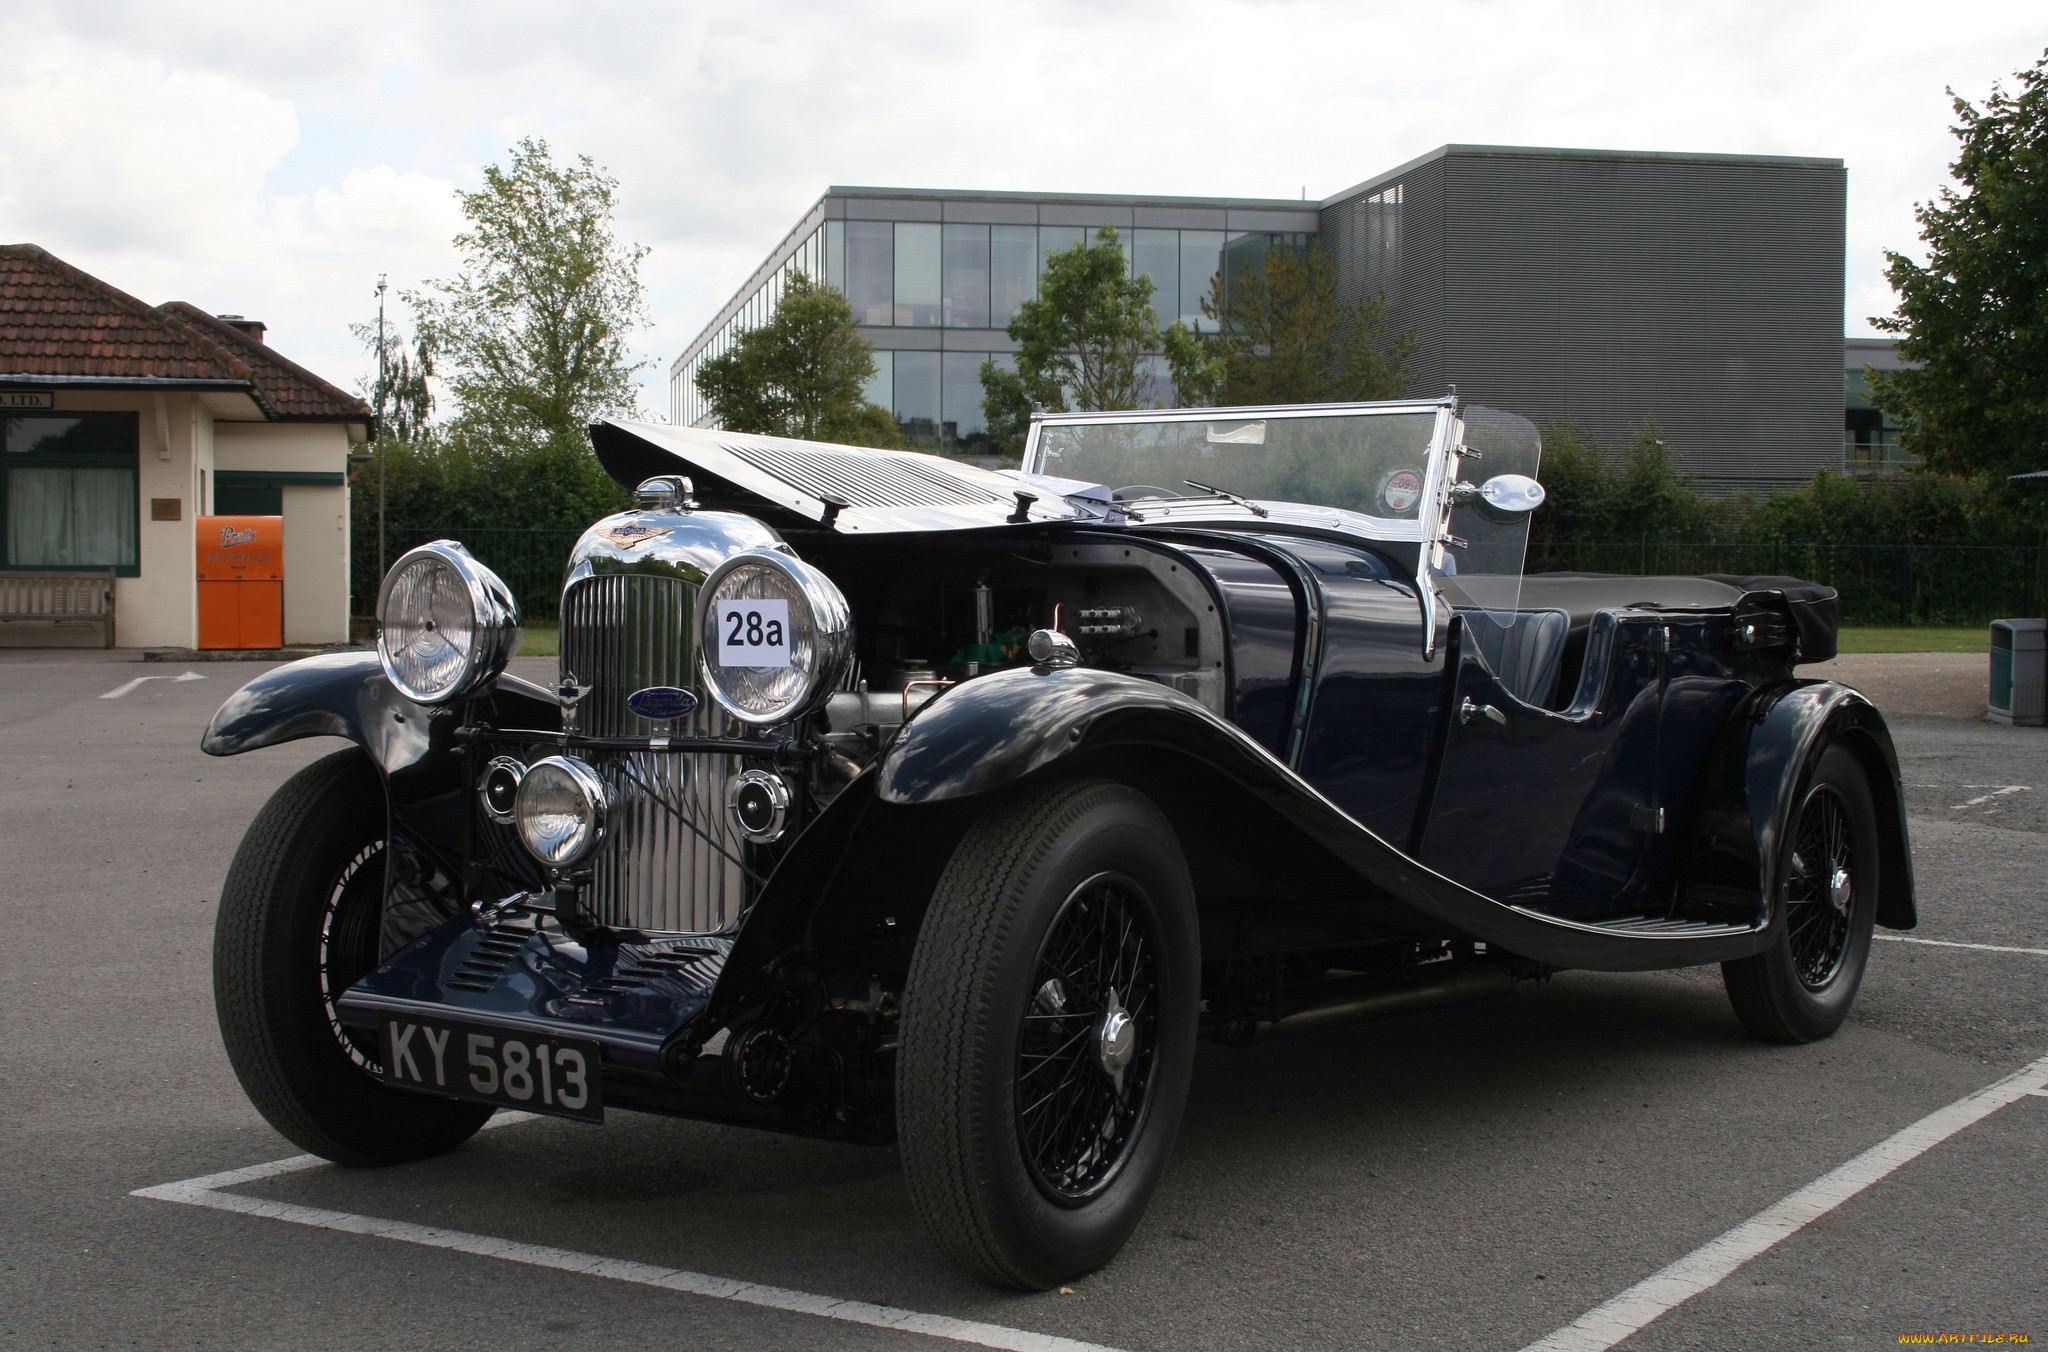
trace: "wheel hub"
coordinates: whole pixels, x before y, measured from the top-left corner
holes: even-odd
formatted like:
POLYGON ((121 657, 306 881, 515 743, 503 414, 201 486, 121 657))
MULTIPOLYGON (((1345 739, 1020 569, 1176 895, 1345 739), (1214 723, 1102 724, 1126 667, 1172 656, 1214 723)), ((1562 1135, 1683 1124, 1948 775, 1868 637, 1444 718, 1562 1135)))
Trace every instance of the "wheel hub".
POLYGON ((1112 988, 1108 994, 1108 1007, 1098 1027, 1097 1050, 1099 1062, 1121 1096, 1125 1071, 1134 1059, 1138 1049, 1138 1026, 1120 1003, 1116 990, 1112 988))
POLYGON ((1837 866, 1832 872, 1829 882, 1829 902, 1837 914, 1847 916, 1852 894, 1850 875, 1847 867, 1837 866))

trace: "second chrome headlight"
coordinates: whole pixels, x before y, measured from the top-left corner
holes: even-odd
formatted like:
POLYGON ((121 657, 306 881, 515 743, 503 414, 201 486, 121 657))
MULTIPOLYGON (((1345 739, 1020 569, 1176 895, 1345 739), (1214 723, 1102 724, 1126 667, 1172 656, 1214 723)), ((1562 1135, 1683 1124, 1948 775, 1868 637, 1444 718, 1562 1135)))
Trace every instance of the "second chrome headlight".
POLYGON ((825 575, 798 559, 770 550, 756 550, 728 557, 708 578, 700 599, 699 632, 706 685, 720 705, 735 717, 751 725, 772 725, 799 717, 828 695, 852 650, 851 610, 839 589, 825 575))

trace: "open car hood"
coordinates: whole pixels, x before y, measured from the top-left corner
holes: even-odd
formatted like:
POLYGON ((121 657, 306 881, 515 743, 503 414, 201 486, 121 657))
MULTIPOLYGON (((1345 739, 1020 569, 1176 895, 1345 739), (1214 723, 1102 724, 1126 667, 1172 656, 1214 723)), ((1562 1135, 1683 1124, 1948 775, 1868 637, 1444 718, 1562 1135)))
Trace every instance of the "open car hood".
POLYGON ((936 455, 873 449, 752 434, 659 425, 608 418, 591 425, 590 434, 598 459, 612 478, 629 489, 655 474, 685 474, 706 505, 747 512, 785 526, 824 527, 846 533, 885 533, 984 528, 1016 523, 1073 521, 1086 515, 1053 493, 1022 484, 1017 477, 936 455))

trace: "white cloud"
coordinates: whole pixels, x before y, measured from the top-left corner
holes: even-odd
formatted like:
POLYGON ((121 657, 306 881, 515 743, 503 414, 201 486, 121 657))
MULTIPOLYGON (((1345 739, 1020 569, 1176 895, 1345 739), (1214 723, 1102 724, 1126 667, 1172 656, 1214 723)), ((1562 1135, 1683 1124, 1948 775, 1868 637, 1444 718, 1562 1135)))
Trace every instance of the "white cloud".
POLYGON ((1465 0, 1429 5, 1278 0, 1140 0, 964 6, 939 0, 795 1, 744 6, 616 0, 569 8, 527 0, 412 6, 384 0, 275 6, 82 0, 22 7, 0 21, 15 73, 0 97, 0 237, 35 240, 151 300, 175 296, 268 318, 280 348, 345 384, 362 366, 344 325, 369 313, 377 273, 404 287, 452 269, 453 192, 523 134, 547 135, 559 153, 589 153, 620 178, 620 233, 650 245, 652 408, 666 407, 665 365, 830 182, 1264 196, 1324 195, 1448 141, 1816 155, 1845 158, 1850 180, 1846 325, 1887 308, 1880 252, 1914 245, 1911 205, 1932 195, 1953 152, 1944 84, 1977 99, 2048 45, 2037 3, 1959 0, 1935 14, 1907 0, 1645 6, 1609 0, 1465 0))

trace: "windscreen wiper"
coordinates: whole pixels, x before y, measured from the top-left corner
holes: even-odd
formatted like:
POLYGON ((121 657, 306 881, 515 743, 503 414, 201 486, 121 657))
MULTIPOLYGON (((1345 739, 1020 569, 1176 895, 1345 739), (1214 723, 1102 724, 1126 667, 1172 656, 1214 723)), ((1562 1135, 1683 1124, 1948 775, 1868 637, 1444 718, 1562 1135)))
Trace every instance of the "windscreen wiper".
POLYGON ((1222 498, 1245 508, 1260 518, 1267 518, 1271 515, 1268 510, 1237 494, 1189 479, 1183 479, 1186 485, 1217 497, 1222 498))

